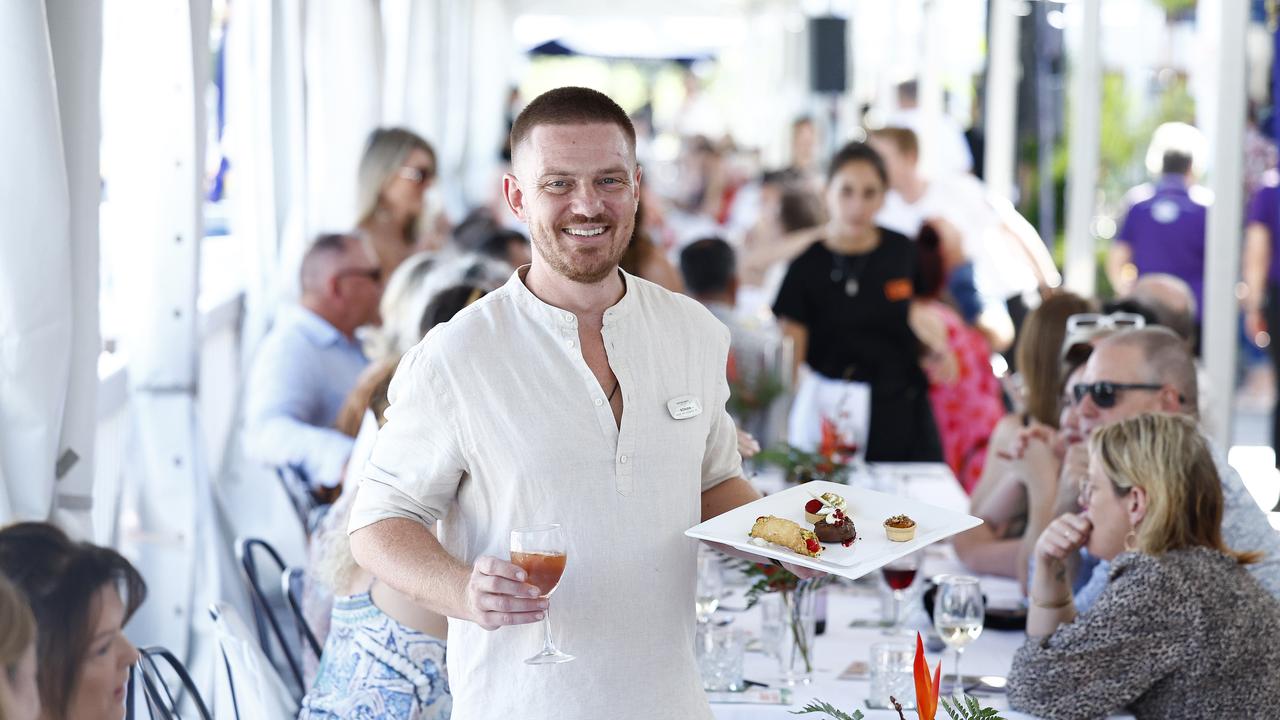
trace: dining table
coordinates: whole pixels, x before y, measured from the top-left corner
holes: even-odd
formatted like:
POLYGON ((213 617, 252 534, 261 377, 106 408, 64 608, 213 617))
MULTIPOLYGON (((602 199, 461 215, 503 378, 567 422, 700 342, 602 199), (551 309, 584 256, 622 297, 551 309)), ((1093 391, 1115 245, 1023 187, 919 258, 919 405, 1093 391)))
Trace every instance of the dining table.
MULTIPOLYGON (((717 720, 751 720, 788 717, 811 702, 822 701, 851 715, 858 709, 867 720, 898 719, 897 710, 869 708, 871 646, 885 642, 915 644, 915 630, 927 638, 932 628, 921 598, 929 579, 948 574, 971 574, 959 562, 949 542, 943 541, 924 548, 918 574, 903 603, 902 634, 893 638, 885 635, 886 586, 876 573, 857 580, 840 579, 825 586, 825 631, 813 641, 811 682, 790 687, 782 683, 779 663, 758 640, 761 635, 761 606, 746 609, 744 578, 730 577, 727 592, 710 621, 742 630, 752 640, 743 658, 743 679, 751 681, 750 693, 708 693, 717 720), (756 704, 744 700, 776 690, 790 700, 785 704, 756 704)), ((996 709, 1006 720, 1017 720, 1036 717, 1011 710, 1001 686, 1008 677, 1013 656, 1026 639, 1024 631, 986 628, 963 652, 962 673, 982 705, 996 709)), ((968 511, 968 498, 945 463, 885 464, 864 468, 861 480, 882 491, 889 491, 952 510, 968 511)), ((1023 601, 1016 581, 1010 578, 978 575, 989 608, 1017 609, 1023 601)), ((944 681, 954 673, 955 652, 925 650, 930 670, 942 661, 944 681)), ((765 494, 785 488, 780 472, 757 472, 751 480, 765 494)), ((915 710, 904 710, 904 717, 917 718, 915 710)), ((939 707, 937 718, 948 718, 946 711, 939 707)), ((811 714, 799 717, 818 718, 826 716, 811 714)), ((860 482, 857 473, 849 482, 860 482)))

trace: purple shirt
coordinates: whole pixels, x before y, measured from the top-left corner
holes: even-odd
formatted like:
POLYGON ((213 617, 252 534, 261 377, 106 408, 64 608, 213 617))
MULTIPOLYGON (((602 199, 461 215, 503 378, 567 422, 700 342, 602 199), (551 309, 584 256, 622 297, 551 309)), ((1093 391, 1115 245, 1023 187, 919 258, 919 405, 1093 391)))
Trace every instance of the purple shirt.
POLYGON ((1140 275, 1152 273, 1167 273, 1183 279, 1191 288, 1197 300, 1197 318, 1203 306, 1203 277, 1205 261, 1206 219, 1209 202, 1200 188, 1188 189, 1181 176, 1164 176, 1154 185, 1143 185, 1131 191, 1130 196, 1133 200, 1120 231, 1119 240, 1129 245, 1132 251, 1132 261, 1140 275))
POLYGON ((1271 246, 1270 264, 1267 278, 1270 283, 1280 283, 1280 252, 1276 245, 1280 238, 1280 190, 1275 176, 1270 176, 1267 183, 1256 191, 1249 203, 1246 219, 1246 224, 1258 223, 1264 225, 1270 234, 1271 246))

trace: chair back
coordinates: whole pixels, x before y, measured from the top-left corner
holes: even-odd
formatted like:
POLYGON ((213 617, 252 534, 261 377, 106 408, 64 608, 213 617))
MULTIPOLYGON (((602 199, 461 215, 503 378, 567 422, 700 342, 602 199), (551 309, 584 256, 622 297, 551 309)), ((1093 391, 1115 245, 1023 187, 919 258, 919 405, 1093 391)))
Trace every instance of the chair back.
POLYGON ((287 592, 281 592, 277 582, 264 583, 263 578, 279 578, 288 568, 278 552, 266 541, 256 538, 240 538, 236 544, 236 552, 253 606, 255 627, 259 646, 265 656, 291 684, 295 697, 300 699, 307 689, 301 658, 304 631, 300 611, 296 617, 290 610, 292 602, 287 592), (260 560, 269 564, 269 568, 259 566, 260 560))
POLYGON ((317 659, 322 655, 322 644, 307 620, 303 612, 302 597, 305 580, 305 571, 298 567, 289 567, 284 570, 281 576, 281 590, 286 600, 295 625, 305 644, 317 659))
POLYGON ((167 649, 160 647, 149 647, 140 650, 138 662, 130 669, 126 702, 126 716, 128 720, 133 720, 137 701, 134 688, 140 683, 142 690, 141 698, 151 720, 181 720, 185 717, 194 717, 200 720, 214 720, 199 690, 184 665, 167 649), (189 707, 194 711, 194 715, 182 713, 182 707, 189 707))
POLYGON ((216 602, 210 609, 214 624, 214 634, 219 655, 215 660, 215 677, 212 696, 215 720, 276 720, 297 717, 300 702, 290 691, 273 664, 263 652, 254 634, 229 604, 216 602))

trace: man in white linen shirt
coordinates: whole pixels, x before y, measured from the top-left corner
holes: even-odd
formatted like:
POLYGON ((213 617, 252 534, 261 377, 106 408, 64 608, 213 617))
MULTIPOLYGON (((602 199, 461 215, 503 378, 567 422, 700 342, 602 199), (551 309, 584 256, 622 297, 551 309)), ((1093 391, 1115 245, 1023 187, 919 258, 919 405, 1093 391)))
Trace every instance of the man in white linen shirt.
POLYGON ((694 301, 622 272, 616 267, 632 236, 640 178, 631 123, 615 102, 593 90, 560 87, 537 98, 524 109, 510 131, 514 171, 503 178, 507 203, 533 236, 534 260, 498 289, 431 332, 401 363, 390 389, 391 402, 351 514, 351 547, 356 560, 382 581, 449 617, 448 658, 454 720, 509 717, 528 720, 712 718, 693 658, 696 544, 682 534, 687 527, 760 497, 742 477, 733 423, 725 411, 729 331, 694 301), (578 661, 533 667, 522 662, 541 648, 546 605, 520 568, 507 561, 511 528, 560 522, 567 537, 567 568, 555 595, 555 641, 578 661), (439 542, 427 529, 440 519, 439 542))

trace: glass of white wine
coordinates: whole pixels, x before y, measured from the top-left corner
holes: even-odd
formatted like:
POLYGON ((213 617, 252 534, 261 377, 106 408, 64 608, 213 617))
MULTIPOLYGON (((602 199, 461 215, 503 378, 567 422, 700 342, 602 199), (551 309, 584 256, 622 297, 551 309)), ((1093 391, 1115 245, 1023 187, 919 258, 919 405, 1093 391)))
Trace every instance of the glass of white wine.
POLYGON ((935 628, 945 644, 956 651, 955 678, 952 693, 957 697, 963 695, 963 682, 961 678, 961 659, 964 648, 980 636, 984 623, 984 602, 978 579, 973 577, 948 575, 939 579, 933 615, 935 628))

